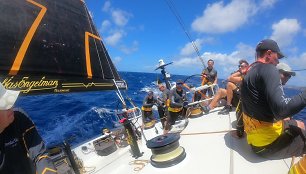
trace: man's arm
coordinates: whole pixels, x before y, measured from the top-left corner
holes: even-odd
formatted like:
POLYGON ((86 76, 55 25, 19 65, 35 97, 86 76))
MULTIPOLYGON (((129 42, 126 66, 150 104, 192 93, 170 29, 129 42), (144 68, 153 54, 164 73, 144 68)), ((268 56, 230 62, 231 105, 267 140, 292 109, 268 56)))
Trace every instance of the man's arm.
POLYGON ((39 174, 52 174, 57 173, 56 169, 53 164, 52 160, 50 159, 46 150, 45 144, 42 139, 37 130, 33 122, 27 117, 25 113, 20 112, 18 113, 23 115, 23 122, 25 127, 23 128, 26 128, 22 134, 23 143, 31 160, 36 168, 36 173, 39 174))
POLYGON ((175 102, 175 98, 174 94, 175 96, 174 92, 175 88, 174 90, 170 92, 170 97, 169 95, 170 101, 170 107, 179 108, 179 107, 183 107, 183 105, 184 104, 175 102))
POLYGON ((228 77, 228 81, 233 83, 236 84, 240 83, 242 80, 242 73, 239 71, 236 72, 232 74, 228 77))
POLYGON ((303 92, 297 95, 290 98, 286 97, 283 90, 283 86, 281 85, 280 78, 278 70, 274 67, 273 68, 271 67, 275 65, 271 65, 267 66, 263 69, 261 71, 263 79, 262 79, 265 84, 265 92, 267 96, 268 103, 270 104, 271 109, 274 114, 275 118, 278 120, 286 118, 289 115, 293 115, 301 111, 306 105, 306 91, 303 92))

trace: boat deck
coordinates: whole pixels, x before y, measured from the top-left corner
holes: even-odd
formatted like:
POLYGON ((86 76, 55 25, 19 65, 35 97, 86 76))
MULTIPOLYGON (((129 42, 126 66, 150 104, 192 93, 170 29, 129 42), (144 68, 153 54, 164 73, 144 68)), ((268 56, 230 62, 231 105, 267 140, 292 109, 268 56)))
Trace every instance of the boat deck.
MULTIPOLYGON (((287 174, 292 160, 291 158, 280 160, 268 160, 257 156, 251 151, 250 147, 247 143, 245 138, 238 139, 232 136, 230 131, 235 129, 236 118, 234 111, 227 115, 218 115, 217 112, 222 108, 217 108, 206 115, 195 118, 190 118, 188 126, 181 132, 180 145, 186 150, 186 158, 181 162, 171 167, 165 168, 156 168, 150 164, 151 150, 147 148, 144 139, 139 144, 140 150, 144 155, 136 159, 132 157, 129 146, 119 149, 107 156, 98 156, 95 151, 88 153, 82 152, 81 147, 85 145, 93 150, 92 142, 87 143, 74 148, 74 152, 82 159, 87 173, 105 173, 109 174, 136 173, 142 174, 163 173, 172 174, 193 172, 191 173, 222 174, 256 174, 260 173, 279 174, 287 174)), ((147 139, 157 136, 155 129, 145 130, 147 139)), ((158 134, 162 134, 161 125, 157 123, 158 134)))

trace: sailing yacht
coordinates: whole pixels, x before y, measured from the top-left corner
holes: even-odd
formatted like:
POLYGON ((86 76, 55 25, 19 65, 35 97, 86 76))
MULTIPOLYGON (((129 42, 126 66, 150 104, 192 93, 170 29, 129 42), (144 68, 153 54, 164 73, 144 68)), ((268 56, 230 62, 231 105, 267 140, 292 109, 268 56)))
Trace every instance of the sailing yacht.
POLYGON ((61 146, 50 149, 50 155, 54 161, 59 173, 95 173, 99 174, 126 173, 137 173, 141 174, 164 173, 170 174, 179 173, 243 174, 262 173, 277 174, 288 173, 290 166, 298 162, 300 157, 277 160, 269 160, 258 157, 251 150, 245 138, 236 138, 231 135, 232 131, 236 129, 235 125, 236 117, 234 111, 227 115, 218 115, 217 111, 221 108, 216 108, 208 114, 201 113, 196 117, 177 121, 169 133, 163 136, 162 124, 158 122, 151 129, 142 129, 141 114, 138 107, 126 108, 126 102, 120 90, 127 90, 127 84, 119 75, 106 49, 89 13, 84 0, 0 0, 0 7, 0 76, 2 84, 8 89, 21 91, 21 95, 44 94, 51 94, 92 91, 114 90, 122 103, 121 123, 124 127, 114 130, 105 130, 102 135, 72 147, 65 141, 61 146))

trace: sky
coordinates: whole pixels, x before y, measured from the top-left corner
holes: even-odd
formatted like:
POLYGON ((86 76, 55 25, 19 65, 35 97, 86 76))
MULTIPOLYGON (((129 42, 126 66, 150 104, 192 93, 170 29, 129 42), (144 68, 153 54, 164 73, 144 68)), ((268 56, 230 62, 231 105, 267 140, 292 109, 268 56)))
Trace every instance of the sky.
MULTIPOLYGON (((245 59, 251 64, 255 59, 255 47, 260 40, 269 38, 275 40, 286 57, 279 61, 289 64, 293 70, 306 69, 306 19, 305 14, 306 0, 226 0, 222 1, 204 0, 105 0, 85 0, 87 6, 103 41, 118 71, 138 72, 161 73, 155 70, 159 60, 163 59, 165 63, 174 62, 165 69, 172 74, 187 75, 200 74, 204 67, 200 59, 202 58, 206 67, 208 59, 214 59, 215 67, 218 72, 218 78, 225 79, 238 68, 238 60, 245 59), (199 52, 200 58, 192 46, 191 41, 195 44, 199 52)), ((295 76, 286 84, 296 86, 306 86, 306 70, 297 72, 295 76)))

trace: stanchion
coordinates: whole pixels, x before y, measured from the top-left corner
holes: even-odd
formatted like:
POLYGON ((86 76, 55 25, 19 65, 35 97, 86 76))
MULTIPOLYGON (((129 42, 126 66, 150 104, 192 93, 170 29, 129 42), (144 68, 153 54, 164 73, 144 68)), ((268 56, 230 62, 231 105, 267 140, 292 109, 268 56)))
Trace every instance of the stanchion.
POLYGON ((129 145, 130 145, 132 152, 132 154, 134 158, 138 158, 138 157, 142 156, 142 154, 139 149, 137 142, 137 139, 134 131, 132 127, 131 122, 126 118, 124 118, 120 120, 120 123, 122 123, 126 130, 128 137, 127 136, 128 141, 127 139, 129 145))

